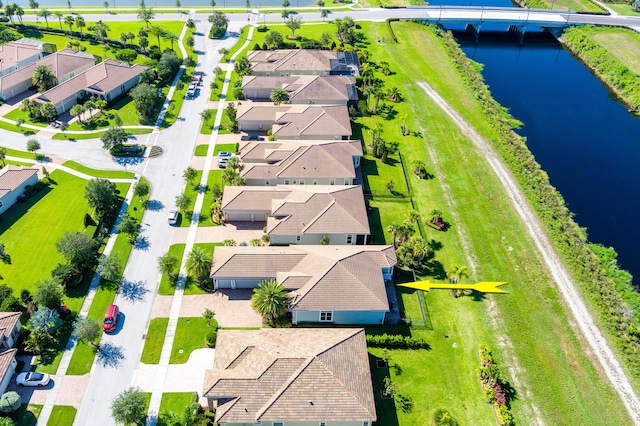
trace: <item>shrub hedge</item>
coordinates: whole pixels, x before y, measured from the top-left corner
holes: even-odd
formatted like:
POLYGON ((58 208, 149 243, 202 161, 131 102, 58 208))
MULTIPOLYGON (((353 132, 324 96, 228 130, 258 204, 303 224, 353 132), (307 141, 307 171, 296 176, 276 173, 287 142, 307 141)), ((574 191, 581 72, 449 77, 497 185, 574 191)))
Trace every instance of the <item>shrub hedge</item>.
POLYGON ((434 26, 430 26, 434 34, 438 37, 465 83, 476 98, 489 123, 493 126, 497 136, 490 140, 496 150, 518 181, 523 192, 536 212, 556 250, 561 254, 574 279, 593 307, 597 319, 617 350, 629 371, 636 379, 640 378, 640 295, 632 286, 630 274, 618 267, 616 251, 589 242, 585 229, 576 224, 560 193, 550 184, 548 176, 536 161, 522 137, 513 132, 507 112, 492 96, 477 66, 467 58, 450 32, 446 32, 434 26))
POLYGON ((484 395, 488 403, 492 404, 496 412, 499 424, 502 426, 510 426, 514 424, 513 416, 510 412, 509 402, 503 389, 506 384, 500 376, 500 371, 495 362, 490 351, 486 347, 481 346, 478 351, 481 366, 478 370, 478 377, 481 383, 484 395))
POLYGON ((416 349, 430 349, 430 346, 424 339, 401 335, 397 334, 391 335, 385 333, 381 335, 367 335, 366 339, 368 346, 375 347, 397 348, 416 349))

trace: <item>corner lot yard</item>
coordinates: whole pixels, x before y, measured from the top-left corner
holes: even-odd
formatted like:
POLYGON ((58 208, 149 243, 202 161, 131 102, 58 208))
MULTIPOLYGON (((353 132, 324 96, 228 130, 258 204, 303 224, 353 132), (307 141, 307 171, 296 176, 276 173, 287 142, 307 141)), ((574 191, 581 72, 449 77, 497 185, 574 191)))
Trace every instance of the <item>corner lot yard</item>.
MULTIPOLYGON (((84 214, 90 211, 83 194, 88 181, 57 170, 49 175, 55 183, 37 192, 24 203, 17 203, 0 216, 0 243, 5 244, 5 249, 11 259, 11 264, 4 263, 0 264, 0 274, 18 296, 23 288, 32 291, 36 282, 49 276, 54 267, 64 259, 56 250, 56 243, 66 231, 76 232, 84 229, 84 214)), ((84 295, 67 299, 67 303, 72 310, 77 311, 84 299, 84 295)), ((117 184, 118 190, 126 192, 127 184, 117 184)))

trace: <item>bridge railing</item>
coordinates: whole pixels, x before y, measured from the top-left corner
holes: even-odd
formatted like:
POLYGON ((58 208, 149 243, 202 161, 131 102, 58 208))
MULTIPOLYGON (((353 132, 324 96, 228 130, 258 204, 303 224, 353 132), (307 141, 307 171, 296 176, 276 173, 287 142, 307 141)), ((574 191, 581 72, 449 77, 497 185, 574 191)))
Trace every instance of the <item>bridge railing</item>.
POLYGON ((576 14, 577 12, 570 10, 560 10, 544 9, 530 8, 508 7, 486 6, 464 6, 442 5, 430 5, 428 6, 405 6, 405 9, 443 10, 467 10, 492 11, 514 13, 531 12, 557 15, 576 14))

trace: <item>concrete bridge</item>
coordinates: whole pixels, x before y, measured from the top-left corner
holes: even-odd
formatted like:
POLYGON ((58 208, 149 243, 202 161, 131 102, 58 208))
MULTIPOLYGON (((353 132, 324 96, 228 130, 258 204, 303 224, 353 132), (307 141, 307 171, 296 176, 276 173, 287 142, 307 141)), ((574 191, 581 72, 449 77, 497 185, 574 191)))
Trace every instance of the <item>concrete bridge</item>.
POLYGON ((506 7, 496 7, 480 6, 476 7, 466 6, 462 7, 454 6, 427 6, 423 7, 406 7, 413 12, 421 11, 416 18, 431 23, 440 25, 455 24, 463 24, 478 37, 482 26, 488 24, 498 24, 508 27, 508 30, 523 36, 528 26, 532 25, 553 31, 562 29, 570 25, 583 25, 589 23, 576 19, 582 16, 570 11, 557 11, 545 9, 537 9, 506 7))

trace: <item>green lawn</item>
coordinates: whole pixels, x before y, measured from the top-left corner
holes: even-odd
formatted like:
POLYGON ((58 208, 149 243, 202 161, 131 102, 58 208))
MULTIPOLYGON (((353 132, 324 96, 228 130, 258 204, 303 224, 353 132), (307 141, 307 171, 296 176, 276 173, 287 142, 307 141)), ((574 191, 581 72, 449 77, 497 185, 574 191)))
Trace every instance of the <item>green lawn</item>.
POLYGON ((24 203, 17 203, 2 215, 0 223, 0 240, 6 247, 6 251, 11 257, 11 264, 0 263, 0 274, 18 296, 22 289, 33 291, 36 282, 47 277, 57 264, 63 259, 54 246, 66 231, 82 231, 84 227, 83 221, 85 213, 90 211, 83 194, 87 181, 61 171, 55 170, 49 175, 56 183, 35 194, 24 203))
POLYGON ((216 330, 218 325, 215 319, 211 320, 211 325, 207 327, 207 320, 201 317, 191 317, 189 318, 179 318, 177 326, 172 350, 170 360, 170 364, 179 364, 187 362, 192 351, 206 347, 204 340, 206 335, 211 331, 216 330))
MULTIPOLYGON (((158 294, 163 295, 173 295, 175 291, 175 287, 177 283, 178 275, 176 272, 175 276, 170 278, 167 274, 163 274, 161 280, 158 290, 158 294)), ((168 253, 175 256, 178 260, 178 269, 183 257, 186 246, 186 244, 174 244, 169 247, 168 253)))
MULTIPOLYGON (((433 346, 431 351, 391 351, 391 358, 400 365, 402 373, 390 372, 399 389, 413 401, 412 411, 390 410, 388 404, 377 407, 380 421, 384 425, 422 426, 437 408, 449 408, 462 424, 495 425, 495 413, 483 399, 475 374, 479 364, 475 352, 480 343, 492 349, 505 378, 515 389, 517 396, 510 404, 517 424, 534 424, 537 416, 531 405, 536 406, 546 424, 629 424, 627 414, 607 380, 591 363, 584 345, 567 325, 571 318, 560 296, 554 288, 536 249, 499 182, 481 154, 415 83, 426 80, 481 132, 491 140, 495 135, 473 95, 465 85, 430 28, 407 22, 392 23, 400 43, 391 43, 384 23, 361 23, 369 40, 386 40, 365 45, 374 62, 388 61, 394 74, 383 78, 387 89, 397 85, 406 101, 393 105, 395 117, 406 116, 410 136, 401 136, 398 119, 383 120, 383 138, 387 141, 397 141, 407 166, 421 158, 436 178, 420 181, 409 175, 414 202, 424 222, 432 209, 440 209, 452 228, 443 233, 425 226, 424 238, 441 244, 429 266, 420 271, 420 277, 442 282, 444 269, 454 264, 470 266, 471 280, 509 280, 508 296, 471 296, 454 299, 446 291, 429 293, 425 298, 432 329, 411 329, 411 333, 426 339, 433 346)), ((371 206, 379 209, 376 219, 379 234, 392 222, 403 218, 410 203, 376 193, 385 190, 386 182, 393 179, 399 191, 404 180, 398 164, 385 165, 377 161, 362 165, 367 172, 366 185, 375 192, 371 206)), ((418 314, 415 292, 401 292, 398 304, 412 317, 418 314)), ((364 127, 369 127, 380 117, 364 117, 357 120, 364 127)), ((370 139, 365 128, 362 132, 367 143, 370 139)))
POLYGON ((206 156, 208 149, 209 144, 199 144, 201 145, 197 145, 195 149, 194 156, 206 156))
POLYGON ((615 11, 619 14, 623 15, 634 16, 640 16, 640 13, 633 11, 632 5, 628 4, 620 3, 606 3, 606 6, 615 11))
POLYGON ((185 408, 190 404, 197 401, 197 394, 190 392, 164 392, 162 396, 159 412, 160 416, 171 413, 182 414, 185 408))
POLYGON ((147 364, 158 364, 160 360, 162 348, 168 323, 169 318, 155 318, 150 321, 141 358, 141 362, 147 364))
POLYGON ((37 423, 37 419, 39 416, 43 406, 39 404, 22 404, 21 406, 15 415, 15 422, 16 426, 35 426, 37 423))
POLYGON ((640 34, 636 33, 629 29, 625 28, 590 27, 583 29, 595 42, 603 47, 612 55, 626 66, 636 75, 640 74, 640 54, 635 50, 640 47, 640 34))
POLYGON ((0 129, 8 130, 13 132, 25 134, 23 135, 28 136, 35 134, 36 133, 35 131, 31 129, 27 129, 22 127, 18 127, 17 125, 4 122, 5 121, 0 121, 0 129))
POLYGON ((47 423, 47 426, 72 426, 77 411, 75 407, 69 406, 61 406, 57 405, 54 406, 50 417, 47 423))
POLYGON ((84 130, 96 130, 102 128, 107 128, 112 126, 116 126, 115 119, 115 113, 119 116, 122 121, 122 125, 127 126, 131 125, 132 126, 140 125, 133 99, 129 96, 125 95, 107 108, 103 114, 96 118, 92 124, 86 123, 80 123, 79 120, 69 125, 67 129, 71 131, 84 130))
POLYGON ((202 178, 202 171, 198 169, 196 179, 194 179, 193 184, 187 183, 185 189, 186 194, 191 198, 191 204, 186 213, 181 213, 178 223, 179 226, 184 227, 188 227, 190 224, 191 216, 199 189, 205 192, 203 203, 202 211, 199 218, 199 226, 216 226, 210 220, 209 212, 206 210, 211 206, 213 199, 211 189, 214 184, 218 184, 222 190, 224 188, 222 178, 223 170, 211 170, 208 177, 207 184, 204 188, 199 188, 198 184, 202 178))
MULTIPOLYGON (((230 144, 216 144, 214 151, 214 156, 223 151, 234 153, 238 153, 238 148, 239 144, 237 143, 234 143, 230 144)), ((204 156, 206 154, 206 150, 205 152, 204 156)))
POLYGON ((29 124, 41 127, 47 127, 50 123, 39 121, 35 121, 30 118, 27 111, 23 111, 18 107, 3 116, 6 118, 14 121, 19 118, 22 118, 25 124, 29 124))
POLYGON ((202 122, 201 128, 200 130, 200 134, 208 134, 208 135, 212 134, 212 129, 215 123, 215 119, 217 112, 217 110, 213 109, 211 110, 211 116, 212 117, 207 120, 202 122))
MULTIPOLYGON (((81 134, 73 134, 69 133, 59 132, 54 135, 51 139, 58 140, 67 140, 71 141, 91 139, 98 139, 105 133, 103 132, 81 134)), ((136 135, 149 134, 154 130, 151 128, 143 128, 141 129, 124 129, 128 135, 136 135)))
MULTIPOLYGON (((140 28, 142 28, 145 24, 141 22, 133 21, 123 21, 119 22, 107 22, 109 29, 107 37, 119 40, 121 32, 133 32, 136 36, 132 43, 137 43, 138 39, 137 35, 140 28)), ((48 42, 56 44, 59 51, 66 47, 68 40, 65 35, 46 34, 34 29, 27 29, 21 33, 26 37, 48 42)), ((111 57, 113 58, 115 54, 109 47, 104 47, 98 44, 94 44, 88 41, 81 41, 80 45, 85 47, 87 52, 102 58, 111 57)), ((169 31, 179 35, 182 29, 183 23, 179 21, 153 21, 152 25, 161 27, 169 31)), ((158 41, 156 37, 149 36, 149 47, 158 45, 158 41)), ((170 47, 170 43, 160 39, 160 51, 170 47)), ((60 28, 58 21, 50 20, 50 27, 60 28)), ((147 58, 139 55, 135 63, 140 63, 145 62, 147 58)), ((180 50, 175 44, 174 49, 178 57, 182 57, 180 50)), ((86 33, 88 27, 94 24, 86 20, 86 27, 82 29, 86 33)), ((67 30, 70 28, 63 23, 62 28, 67 30)), ((80 31, 74 24, 73 31, 80 31)), ((46 27, 43 21, 39 26, 46 27)))
POLYGON ((108 178, 113 179, 118 178, 131 179, 135 176, 133 172, 126 172, 118 170, 101 170, 90 168, 71 160, 67 160, 62 165, 69 168, 86 174, 92 176, 99 178, 108 178))

